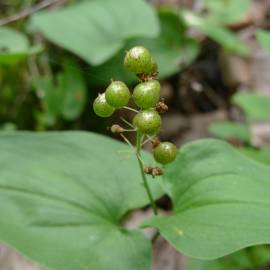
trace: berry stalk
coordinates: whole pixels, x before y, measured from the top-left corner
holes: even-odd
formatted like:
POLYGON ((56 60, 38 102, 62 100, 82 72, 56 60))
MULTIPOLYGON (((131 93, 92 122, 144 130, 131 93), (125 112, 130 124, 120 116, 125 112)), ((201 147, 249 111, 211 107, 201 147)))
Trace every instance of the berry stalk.
POLYGON ((161 127, 162 121, 160 114, 164 113, 168 111, 168 107, 160 97, 161 86, 156 77, 158 73, 158 66, 148 49, 141 46, 137 46, 132 48, 127 52, 124 60, 124 64, 127 69, 132 72, 140 79, 140 83, 131 92, 125 83, 120 81, 112 81, 104 93, 100 94, 95 100, 93 106, 95 113, 101 117, 109 117, 118 109, 126 109, 136 114, 131 123, 121 117, 120 118, 129 128, 124 128, 115 123, 110 129, 112 133, 119 134, 122 138, 131 148, 136 155, 139 165, 143 185, 146 191, 151 206, 155 215, 158 215, 158 210, 147 179, 146 175, 150 175, 154 178, 163 175, 163 170, 160 166, 152 165, 145 166, 141 156, 142 147, 148 140, 152 142, 154 160, 162 165, 170 163, 175 160, 177 152, 176 146, 169 142, 161 142, 156 135, 159 131, 161 127), (136 145, 135 148, 124 134, 126 132, 136 132, 136 145), (130 98, 136 104, 136 108, 129 107, 130 98), (148 138, 143 142, 144 137, 148 138))
POLYGON ((158 215, 158 212, 157 207, 152 195, 150 187, 147 180, 146 175, 144 171, 144 165, 141 156, 141 147, 142 135, 138 130, 136 133, 136 154, 140 169, 143 182, 143 184, 147 193, 151 206, 155 215, 158 215))

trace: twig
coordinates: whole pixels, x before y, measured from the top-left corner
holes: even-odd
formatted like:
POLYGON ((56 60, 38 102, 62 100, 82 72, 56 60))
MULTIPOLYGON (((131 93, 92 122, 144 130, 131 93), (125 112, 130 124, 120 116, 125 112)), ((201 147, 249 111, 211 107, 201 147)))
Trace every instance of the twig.
POLYGON ((0 26, 6 25, 24 18, 29 16, 36 12, 49 6, 53 4, 55 4, 59 2, 63 3, 67 1, 65 0, 44 0, 44 1, 34 6, 28 8, 16 14, 6 18, 0 20, 0 26))

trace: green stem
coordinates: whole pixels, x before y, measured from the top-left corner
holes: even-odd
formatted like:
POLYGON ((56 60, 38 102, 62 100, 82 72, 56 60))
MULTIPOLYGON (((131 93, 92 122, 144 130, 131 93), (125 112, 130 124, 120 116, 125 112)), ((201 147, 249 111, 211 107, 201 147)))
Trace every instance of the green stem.
POLYGON ((134 109, 127 106, 124 106, 123 108, 130 111, 137 113, 140 111, 134 109))
POLYGON ((141 156, 141 144, 142 136, 140 132, 138 131, 137 130, 136 147, 136 154, 139 165, 144 186, 150 201, 151 206, 155 215, 158 215, 157 207, 153 198, 148 182, 146 176, 144 172, 144 167, 141 156))

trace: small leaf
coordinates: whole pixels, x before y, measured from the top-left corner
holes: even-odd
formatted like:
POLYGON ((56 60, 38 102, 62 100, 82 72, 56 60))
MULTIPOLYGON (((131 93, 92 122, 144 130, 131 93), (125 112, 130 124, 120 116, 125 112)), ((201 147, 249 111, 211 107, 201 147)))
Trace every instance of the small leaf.
POLYGON ((209 16, 210 16, 217 22, 221 24, 229 24, 236 23, 242 20, 247 14, 249 10, 251 2, 250 0, 236 0, 238 1, 232 0, 206 0, 205 5, 209 12, 210 12, 209 16))
POLYGON ((46 123, 46 126, 52 126, 55 124, 56 120, 60 113, 63 105, 64 95, 64 93, 59 85, 55 83, 52 77, 48 76, 44 77, 38 77, 34 78, 33 83, 38 95, 41 99, 43 107, 44 113, 40 118, 45 125, 46 123))
POLYGON ((42 32, 48 39, 57 45, 62 47, 76 54, 89 63, 95 65, 99 65, 109 59, 123 47, 127 38, 142 36, 153 37, 157 36, 159 31, 158 22, 154 12, 150 5, 141 0, 94 0, 92 1, 86 1, 63 8, 55 11, 39 12, 32 17, 32 24, 37 30, 42 32))
MULTIPOLYGON (((36 134, 26 132, 24 133, 0 134, 0 164, 1 168, 0 177, 0 194, 1 198, 0 211, 0 240, 9 244, 31 259, 37 262, 46 269, 55 270, 84 270, 88 269, 101 270, 149 270, 151 266, 151 249, 150 242, 138 230, 129 231, 121 227, 122 218, 129 210, 148 204, 148 198, 142 184, 136 158, 132 155, 128 157, 126 152, 129 148, 125 145, 114 140, 98 135, 82 132, 61 132, 36 134)), ((157 180, 151 182, 151 188, 156 199, 163 193, 157 180)), ((149 156, 144 156, 146 160, 150 161, 149 156)))
POLYGON ((86 98, 86 85, 80 69, 78 65, 73 61, 65 59, 63 65, 63 71, 58 74, 55 79, 49 76, 45 77, 38 77, 34 78, 34 86, 38 96, 40 97, 43 103, 44 107, 45 116, 43 119, 46 125, 51 126, 55 124, 55 119, 61 115, 67 120, 74 120, 81 114, 85 104, 86 98))
POLYGON ((270 215, 268 210, 270 206, 270 167, 247 158, 227 143, 211 139, 207 139, 191 143, 183 147, 180 151, 177 159, 172 165, 168 166, 165 181, 174 204, 174 215, 167 217, 155 217, 144 225, 158 227, 161 233, 176 249, 189 256, 201 259, 215 259, 244 248, 250 246, 266 243, 270 243, 270 215))
POLYGON ((19 61, 25 58, 30 54, 36 53, 40 51, 42 48, 38 46, 34 47, 30 47, 29 41, 25 35, 11 28, 7 27, 0 27, 0 64, 13 65, 17 63, 19 61))
POLYGON ((66 60, 64 64, 64 70, 60 78, 60 85, 64 94, 64 96, 61 113, 66 120, 73 120, 77 118, 81 114, 85 104, 86 100, 86 85, 80 69, 78 65, 73 61, 66 60))
POLYGON ((220 44, 227 50, 231 52, 237 53, 243 56, 248 56, 250 52, 249 48, 232 32, 223 26, 218 24, 213 18, 209 17, 204 18, 200 17, 193 13, 188 11, 183 10, 180 14, 181 18, 186 22, 186 24, 197 29, 208 36, 215 41, 220 44))
POLYGON ((215 135, 215 136, 225 140, 235 139, 239 139, 245 142, 249 143, 250 141, 250 133, 249 128, 246 124, 240 123, 231 122, 227 121, 213 123, 209 126, 208 130, 211 134, 215 135))
POLYGON ((270 53, 270 33, 269 31, 265 31, 265 30, 260 29, 256 31, 256 36, 259 42, 262 47, 266 52, 270 53))
POLYGON ((237 94, 233 96, 233 103, 234 103, 239 106, 243 109, 248 119, 252 121, 253 120, 270 120, 270 98, 268 97, 252 93, 237 93, 237 94))

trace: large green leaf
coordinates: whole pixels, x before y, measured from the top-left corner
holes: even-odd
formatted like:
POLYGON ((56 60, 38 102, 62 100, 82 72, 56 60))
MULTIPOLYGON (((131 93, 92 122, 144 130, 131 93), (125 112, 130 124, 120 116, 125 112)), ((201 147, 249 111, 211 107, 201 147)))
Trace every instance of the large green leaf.
POLYGON ((174 205, 174 212, 172 216, 154 218, 145 224, 149 226, 154 226, 160 229, 162 235, 177 249, 187 255, 202 259, 214 259, 241 249, 248 246, 265 243, 270 243, 270 167, 250 159, 243 155, 228 144, 217 140, 209 139, 195 142, 184 146, 180 151, 176 160, 172 165, 168 166, 165 180, 174 205))
POLYGON ((217 23, 216 20, 210 17, 200 17, 192 12, 183 10, 180 15, 186 23, 188 25, 195 28, 223 46, 227 50, 230 52, 237 53, 243 56, 247 56, 250 51, 246 44, 239 39, 236 35, 229 30, 223 26, 217 23))
POLYGON ((266 52, 270 53, 270 32, 265 30, 260 29, 256 31, 256 36, 259 42, 262 47, 266 52))
POLYGON ((33 16, 32 20, 32 24, 50 40, 54 43, 76 54, 89 63, 94 65, 98 65, 104 62, 110 58, 120 49, 124 46, 125 39, 138 36, 154 37, 158 35, 159 28, 158 21, 152 8, 144 0, 95 0, 91 1, 85 1, 72 6, 67 7, 60 10, 53 11, 41 12, 33 16))
POLYGON ((244 111, 248 119, 252 121, 253 120, 270 120, 270 98, 265 96, 259 95, 255 93, 237 93, 237 94, 233 96, 233 102, 237 105, 241 107, 244 111))
MULTIPOLYGON (((128 157, 122 151, 128 150, 127 146, 114 140, 90 133, 76 132, 60 132, 48 134, 14 133, 0 135, 0 163, 1 167, 0 178, 0 194, 1 198, 0 211, 0 239, 17 249, 31 259, 38 262, 48 270, 83 270, 87 269, 104 270, 149 270, 151 263, 151 253, 150 242, 138 231, 129 231, 121 227, 120 223, 124 215, 131 209, 147 204, 148 200, 140 179, 140 174, 134 157, 128 157)), ((158 181, 152 181, 151 185, 156 198, 162 194, 158 181)))
POLYGON ((99 66, 95 67, 91 70, 89 75, 93 84, 102 85, 104 84, 112 78, 117 79, 124 80, 131 83, 137 81, 136 77, 125 69, 123 65, 123 60, 125 55, 125 51, 136 45, 141 45, 147 47, 151 52, 158 64, 160 78, 164 78, 174 74, 194 61, 199 52, 199 47, 195 40, 186 37, 186 29, 183 22, 182 22, 177 14, 170 10, 163 9, 159 11, 160 26, 161 30, 159 37, 153 38, 136 38, 128 40, 123 50, 122 50, 110 60, 99 66))
POLYGON ((30 47, 29 41, 25 35, 11 28, 2 26, 1 28, 0 26, 0 64, 15 64, 19 61, 23 59, 29 54, 37 52, 42 48, 36 47, 30 47))

